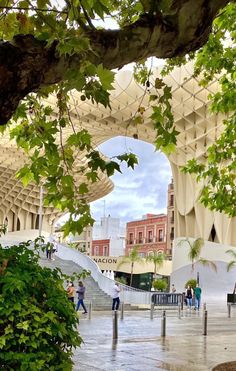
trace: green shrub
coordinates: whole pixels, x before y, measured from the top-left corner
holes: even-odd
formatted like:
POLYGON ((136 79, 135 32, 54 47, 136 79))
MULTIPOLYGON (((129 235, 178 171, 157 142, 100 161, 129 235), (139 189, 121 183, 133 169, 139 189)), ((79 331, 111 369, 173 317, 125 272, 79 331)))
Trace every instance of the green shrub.
POLYGON ((192 286, 190 287, 194 289, 195 288, 197 284, 197 280, 193 278, 191 279, 190 279, 186 282, 185 287, 186 289, 187 287, 188 286, 192 286))
POLYGON ((73 306, 69 300, 63 286, 63 276, 60 270, 41 267, 38 263, 39 256, 37 252, 29 249, 30 241, 16 246, 4 248, 0 245, 0 369, 9 370, 35 371, 39 370, 66 371, 72 370, 73 362, 72 363, 73 348, 80 345, 82 340, 78 332, 78 318, 73 306))
POLYGON ((152 286, 153 286, 155 290, 160 291, 164 291, 166 290, 168 285, 165 279, 157 279, 153 281, 152 286))
POLYGON ((122 277, 117 277, 116 276, 115 281, 120 283, 123 284, 127 285, 127 281, 125 277, 121 276, 122 277))

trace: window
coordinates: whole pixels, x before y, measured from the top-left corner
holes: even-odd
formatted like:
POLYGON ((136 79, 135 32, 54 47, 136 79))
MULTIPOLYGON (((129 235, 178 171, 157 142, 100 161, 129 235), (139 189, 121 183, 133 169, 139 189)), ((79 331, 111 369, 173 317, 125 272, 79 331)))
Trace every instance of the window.
POLYGON ((173 240, 174 238, 174 227, 171 228, 170 239, 173 240))
POLYGON ((142 259, 143 258, 147 255, 143 252, 140 252, 139 255, 142 259))
POLYGON ((174 194, 170 195, 170 206, 174 206, 174 195, 172 195, 174 194))
POLYGON ((130 233, 129 236, 129 244, 133 244, 134 243, 133 234, 134 233, 130 233))
POLYGON ((171 218, 171 223, 174 223, 174 211, 172 211, 171 218))
POLYGON ((108 246, 103 246, 103 256, 108 256, 108 246))
POLYGON ((143 243, 143 237, 142 232, 139 232, 138 235, 138 241, 139 243, 143 243))
POLYGON ((153 242, 153 231, 148 231, 148 240, 149 244, 151 242, 153 242))
POLYGON ((163 233, 163 229, 159 229, 158 234, 158 240, 159 242, 163 241, 164 237, 163 233))
POLYGON ((99 256, 99 246, 95 246, 94 250, 94 254, 95 256, 99 256))

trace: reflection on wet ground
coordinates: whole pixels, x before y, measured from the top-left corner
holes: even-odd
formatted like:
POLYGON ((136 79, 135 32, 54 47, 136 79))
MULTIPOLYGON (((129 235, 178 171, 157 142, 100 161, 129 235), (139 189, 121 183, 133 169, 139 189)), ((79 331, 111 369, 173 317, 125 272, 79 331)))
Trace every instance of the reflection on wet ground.
POLYGON ((76 350, 74 358, 74 371, 85 370, 122 371, 147 371, 158 370, 181 371, 201 371, 210 370, 218 364, 236 360, 235 346, 236 340, 236 311, 232 308, 232 315, 229 319, 226 305, 221 306, 212 304, 208 306, 207 336, 203 336, 203 312, 183 311, 183 315, 179 319, 177 311, 166 311, 166 337, 161 337, 161 311, 155 311, 154 319, 150 320, 150 310, 125 312, 123 320, 118 319, 118 340, 113 340, 112 315, 108 312, 94 312, 90 321, 86 318, 81 318, 79 329, 84 341, 80 349, 76 350))

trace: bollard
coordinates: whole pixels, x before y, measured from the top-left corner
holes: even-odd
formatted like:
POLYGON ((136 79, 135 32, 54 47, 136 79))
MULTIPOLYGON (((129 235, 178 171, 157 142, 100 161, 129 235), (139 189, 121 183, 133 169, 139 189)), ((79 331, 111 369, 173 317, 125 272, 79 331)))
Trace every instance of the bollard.
POLYGON ((161 322, 161 336, 164 337, 166 336, 166 312, 167 311, 163 310, 161 322))
POLYGON ((178 303, 178 318, 181 319, 181 303, 178 303))
POLYGON ((206 336, 207 334, 207 310, 204 311, 203 324, 203 335, 206 336))
POLYGON ((92 315, 92 303, 90 300, 88 307, 88 315, 89 321, 91 319, 92 315))
POLYGON ((206 310, 206 303, 204 303, 203 306, 203 312, 207 311, 206 310))
POLYGON ((181 307, 182 312, 184 308, 185 294, 185 293, 182 294, 181 307))
POLYGON ((124 318, 124 303, 121 303, 121 315, 120 319, 123 320, 124 318))
POLYGON ((150 319, 152 320, 153 319, 154 311, 154 303, 151 303, 150 310, 150 319))
POLYGON ((228 310, 228 318, 231 318, 231 303, 229 303, 227 304, 228 310))
POLYGON ((119 339, 118 338, 118 311, 116 310, 114 311, 113 312, 113 340, 119 339))

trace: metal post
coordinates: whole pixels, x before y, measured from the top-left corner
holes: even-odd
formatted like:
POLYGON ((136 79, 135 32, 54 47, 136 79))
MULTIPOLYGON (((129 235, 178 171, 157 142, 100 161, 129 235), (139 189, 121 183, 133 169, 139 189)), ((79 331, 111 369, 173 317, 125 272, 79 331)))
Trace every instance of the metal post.
POLYGON ((181 305, 181 309, 183 312, 184 305, 185 295, 183 292, 182 296, 181 305))
POLYGON ((39 212, 39 237, 41 237, 42 233, 42 221, 43 205, 43 186, 40 186, 40 200, 38 214, 39 212))
POLYGON ((203 310, 205 313, 206 309, 206 303, 204 303, 203 306, 203 310))
POLYGON ((166 312, 167 311, 163 310, 161 322, 161 336, 164 337, 166 336, 166 312))
POLYGON ((151 303, 150 310, 150 318, 152 321, 154 314, 154 303, 151 303))
POLYGON ((181 319, 181 303, 178 303, 178 318, 181 319))
POLYGON ((229 303, 227 304, 228 310, 228 318, 231 318, 231 303, 229 303))
POLYGON ((92 303, 90 300, 88 307, 88 312, 89 316, 88 314, 89 321, 91 319, 92 315, 92 303))
POLYGON ((203 335, 206 336, 207 334, 207 310, 204 311, 203 324, 203 335))
POLYGON ((122 301, 121 306, 121 314, 120 319, 123 320, 124 318, 124 304, 122 301))
POLYGON ((118 311, 116 310, 114 311, 113 312, 113 340, 119 339, 118 338, 118 311))

